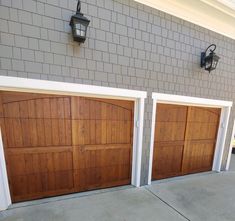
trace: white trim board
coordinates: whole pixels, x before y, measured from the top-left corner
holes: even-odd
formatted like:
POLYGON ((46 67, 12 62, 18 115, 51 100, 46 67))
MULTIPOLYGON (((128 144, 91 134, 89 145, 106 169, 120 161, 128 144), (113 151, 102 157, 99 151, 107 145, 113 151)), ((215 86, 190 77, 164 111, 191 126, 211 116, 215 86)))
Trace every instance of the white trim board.
POLYGON ((229 170, 232 154, 233 145, 233 141, 235 134, 235 119, 234 121, 233 128, 231 138, 229 150, 227 161, 225 170, 228 171, 229 170))
POLYGON ((223 35, 233 39, 235 39, 235 25, 234 27, 235 19, 234 12, 235 12, 232 8, 228 7, 220 2, 213 0, 165 0, 134 0, 134 1, 148 6, 164 12, 180 18, 205 28, 223 35))
POLYGON ((172 103, 176 104, 197 106, 216 107, 231 107, 233 103, 232 101, 217 100, 204 98, 195 97, 176 95, 160 93, 152 93, 152 99, 158 101, 158 103, 162 102, 163 103, 172 103))
POLYGON ((6 166, 5 158, 4 153, 2 140, 1 131, 1 127, 0 130, 0 194, 0 211, 5 210, 7 209, 9 205, 11 205, 12 202, 11 201, 9 188, 8 181, 6 166))
MULTIPOLYGON (((90 85, 86 85, 70 83, 56 82, 50 81, 29 79, 13 77, 0 76, 0 90, 8 91, 25 92, 39 93, 56 94, 63 94, 77 96, 85 96, 103 98, 107 98, 128 100, 132 100, 135 102, 134 119, 133 146, 132 169, 132 174, 131 183, 133 186, 140 187, 141 166, 142 152, 143 129, 144 119, 144 100, 147 96, 147 92, 134 90, 122 89, 90 85)), ((1 168, 0 174, 3 177, 0 177, 0 193, 3 193, 5 197, 5 201, 0 199, 3 204, 0 208, 0 210, 6 209, 11 203, 11 199, 9 189, 8 182, 4 182, 7 180, 7 175, 4 171, 6 167, 5 161, 1 159, 5 157, 3 151, 0 151, 0 170, 1 168)))
POLYGON ((133 100, 137 98, 147 98, 147 92, 143 91, 124 89, 115 88, 99 86, 81 84, 69 83, 50 81, 44 80, 40 80, 21 78, 14 77, 0 76, 0 90, 19 91, 25 92, 44 93, 48 93, 55 94, 57 93, 71 95, 80 95, 94 97, 110 97, 128 99, 132 98, 133 100))
POLYGON ((210 107, 221 108, 221 114, 219 127, 216 144, 215 150, 212 170, 219 172, 221 169, 222 159, 224 151, 225 146, 225 142, 227 131, 229 120, 230 112, 233 102, 229 101, 217 100, 203 98, 184 96, 168 94, 158 93, 152 93, 153 105, 152 117, 150 145, 149 171, 148 176, 148 183, 150 186, 152 179, 152 169, 153 157, 154 143, 155 125, 155 121, 157 105, 159 103, 173 104, 182 105, 193 106, 210 107))

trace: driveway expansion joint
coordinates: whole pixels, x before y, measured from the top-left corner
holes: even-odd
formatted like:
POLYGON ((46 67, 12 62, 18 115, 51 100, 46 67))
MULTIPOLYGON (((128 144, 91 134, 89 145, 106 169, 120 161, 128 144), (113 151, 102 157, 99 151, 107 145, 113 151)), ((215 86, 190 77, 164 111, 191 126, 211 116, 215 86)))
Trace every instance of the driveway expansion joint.
POLYGON ((152 191, 147 187, 144 188, 155 197, 157 198, 166 205, 172 209, 185 219, 189 221, 192 221, 188 218, 174 207, 168 203, 160 197, 155 193, 152 191))

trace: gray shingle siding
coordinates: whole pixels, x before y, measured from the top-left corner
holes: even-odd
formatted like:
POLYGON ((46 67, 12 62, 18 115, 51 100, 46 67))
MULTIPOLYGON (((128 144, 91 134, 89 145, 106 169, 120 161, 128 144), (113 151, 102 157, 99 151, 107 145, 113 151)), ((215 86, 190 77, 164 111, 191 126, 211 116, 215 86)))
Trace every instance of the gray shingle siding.
MULTIPOLYGON (((85 44, 80 45, 73 41, 69 24, 70 17, 75 13, 77 0, 1 0, 0 5, 0 75, 4 75, 69 82, 142 90, 148 92, 148 97, 145 102, 145 117, 142 168, 142 184, 147 184, 152 103, 151 92, 157 92, 235 101, 235 41, 206 29, 130 0, 82 0, 82 12, 91 20, 85 44), (211 43, 217 44, 217 53, 221 58, 217 69, 210 74, 199 67, 200 53, 211 43)), ((223 160, 223 169, 225 166, 231 134, 233 120, 235 116, 235 111, 232 109, 226 143, 226 149, 223 160)))

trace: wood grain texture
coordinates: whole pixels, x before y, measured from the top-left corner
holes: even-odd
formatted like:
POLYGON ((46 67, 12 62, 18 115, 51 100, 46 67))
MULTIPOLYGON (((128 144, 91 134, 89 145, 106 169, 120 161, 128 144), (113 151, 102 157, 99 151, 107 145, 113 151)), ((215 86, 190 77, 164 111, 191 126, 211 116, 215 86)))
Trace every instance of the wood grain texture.
POLYGON ((153 163, 152 180, 165 178, 169 177, 181 175, 181 166, 183 154, 184 141, 186 120, 187 120, 187 107, 185 106, 174 105, 162 104, 157 104, 156 119, 155 137, 154 144, 153 163))
POLYGON ((220 118, 221 109, 209 108, 193 107, 189 107, 187 126, 187 132, 186 130, 184 153, 182 171, 183 174, 187 174, 208 171, 212 170, 213 161, 218 129, 220 118))
POLYGON ((221 109, 200 107, 188 107, 179 105, 159 104, 157 105, 155 134, 153 160, 152 180, 159 179, 206 171, 210 171, 212 168, 216 141, 221 109))
POLYGON ((115 186, 119 185, 130 184, 131 180, 132 145, 133 129, 133 102, 127 101, 120 101, 120 106, 118 101, 103 99, 94 99, 82 97, 72 97, 72 124, 74 152, 74 172, 75 188, 79 191, 115 186))
POLYGON ((133 128, 133 114, 134 102, 117 100, 52 95, 27 93, 5 92, 0 92, 0 120, 9 177, 10 190, 13 202, 28 200, 100 188, 129 184, 131 179, 132 146, 133 128))
POLYGON ((59 147, 53 147, 49 148, 45 147, 31 148, 18 148, 17 147, 15 151, 14 148, 10 148, 10 151, 7 151, 9 163, 9 167, 10 173, 12 177, 11 181, 12 183, 12 193, 14 201, 22 200, 26 200, 31 198, 35 198, 34 195, 37 196, 40 192, 43 196, 47 196, 47 193, 51 191, 69 191, 72 192, 73 190, 73 170, 72 151, 72 147, 59 147))

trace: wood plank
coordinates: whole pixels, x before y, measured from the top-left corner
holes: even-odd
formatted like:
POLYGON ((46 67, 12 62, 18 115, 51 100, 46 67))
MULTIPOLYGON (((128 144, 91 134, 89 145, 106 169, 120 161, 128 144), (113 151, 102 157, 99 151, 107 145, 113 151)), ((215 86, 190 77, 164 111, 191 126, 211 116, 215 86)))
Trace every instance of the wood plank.
POLYGON ((161 179, 181 175, 181 170, 183 154, 184 144, 184 139, 186 127, 187 110, 186 106, 177 105, 161 104, 157 104, 156 119, 155 129, 154 148, 153 156, 152 177, 153 180, 157 179, 161 179))
POLYGON ((63 152, 72 151, 72 146, 45 146, 43 147, 32 147, 16 148, 9 148, 6 150, 7 154, 15 154, 32 153, 38 153, 51 152, 51 153, 55 152, 60 153, 58 152, 63 152))
MULTIPOLYGON (((131 170, 132 136, 131 138, 133 124, 129 123, 132 121, 132 113, 133 108, 124 112, 123 108, 124 102, 120 105, 116 102, 111 102, 105 99, 81 98, 79 100, 72 98, 72 103, 73 135, 73 146, 74 168, 74 175, 75 189, 81 191, 100 188, 108 186, 112 186, 111 183, 122 183, 125 179, 125 184, 130 183, 131 175, 131 170), (120 125, 123 125, 123 131, 120 131, 121 129, 120 125)), ((126 106, 130 107, 129 104, 126 106)))
POLYGON ((187 125, 187 132, 185 138, 185 144, 183 161, 182 166, 182 173, 187 174, 207 171, 212 170, 213 159, 214 157, 214 153, 218 129, 220 116, 220 109, 210 108, 194 107, 190 107, 188 116, 187 125))
POLYGON ((47 196, 47 192, 51 190, 51 189, 60 191, 62 189, 68 189, 73 188, 73 178, 72 147, 68 148, 65 146, 62 152, 61 147, 52 147, 52 150, 45 148, 38 148, 35 151, 34 148, 25 148, 28 150, 18 150, 18 147, 16 151, 12 150, 7 152, 8 156, 11 160, 11 164, 9 165, 13 178, 13 182, 17 181, 17 183, 14 183, 13 191, 16 197, 22 195, 20 194, 29 195, 33 193, 37 194, 40 192, 42 196, 47 196), (24 191, 17 192, 21 185, 24 191), (18 162, 22 162, 19 165, 18 162), (35 187, 31 187, 33 184, 35 187))

